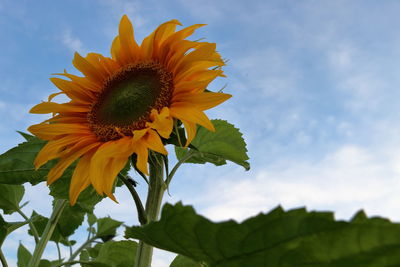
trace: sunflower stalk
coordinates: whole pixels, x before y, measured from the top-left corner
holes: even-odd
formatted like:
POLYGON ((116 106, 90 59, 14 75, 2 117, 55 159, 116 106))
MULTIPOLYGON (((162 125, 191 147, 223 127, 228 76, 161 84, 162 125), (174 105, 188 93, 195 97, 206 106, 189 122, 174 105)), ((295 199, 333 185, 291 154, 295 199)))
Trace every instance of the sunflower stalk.
MULTIPOLYGON (((157 153, 151 153, 149 163, 150 168, 149 185, 145 211, 147 215, 147 224, 158 219, 159 214, 163 196, 166 189, 166 186, 163 179, 164 173, 164 159, 162 155, 157 153)), ((153 247, 141 241, 140 242, 137 251, 135 263, 135 267, 151 267, 152 256, 153 252, 153 247)))
POLYGON ((53 211, 49 220, 46 226, 38 244, 36 246, 33 254, 32 257, 29 262, 28 267, 36 267, 39 265, 41 258, 46 246, 52 235, 62 212, 67 204, 67 200, 63 199, 57 199, 54 205, 53 211))

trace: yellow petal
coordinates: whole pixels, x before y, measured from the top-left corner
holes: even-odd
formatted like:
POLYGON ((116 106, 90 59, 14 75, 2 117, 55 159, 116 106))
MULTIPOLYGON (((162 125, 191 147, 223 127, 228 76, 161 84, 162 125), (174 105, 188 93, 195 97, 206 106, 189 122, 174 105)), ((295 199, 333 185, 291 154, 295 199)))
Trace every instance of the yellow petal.
POLYGON ((125 157, 121 158, 115 158, 111 159, 106 170, 103 183, 103 191, 107 196, 113 200, 118 203, 115 198, 112 192, 113 186, 116 178, 119 172, 123 169, 126 164, 128 160, 128 157, 125 157))
POLYGON ((73 63, 74 64, 75 68, 82 72, 85 76, 93 82, 98 85, 101 85, 107 77, 104 77, 101 72, 98 71, 91 63, 81 56, 80 55, 80 54, 76 52, 74 56, 73 63))
POLYGON ((183 120, 181 120, 184 125, 184 127, 186 132, 186 136, 187 140, 185 146, 186 147, 191 143, 195 136, 197 132, 197 127, 195 123, 190 122, 183 120))
POLYGON ((90 111, 91 107, 87 105, 81 105, 68 103, 60 104, 52 102, 43 102, 39 104, 38 104, 31 109, 29 113, 42 114, 52 113, 71 112, 86 112, 90 111))
POLYGON ((64 80, 59 78, 53 78, 49 78, 51 79, 49 80, 70 98, 78 102, 89 104, 94 101, 94 96, 92 91, 90 90, 86 90, 84 89, 74 82, 64 80))
POLYGON ((154 151, 158 152, 162 154, 167 155, 168 153, 163 144, 161 141, 160 136, 153 130, 149 130, 146 135, 143 141, 147 146, 149 148, 154 151))
POLYGON ((121 60, 122 58, 124 64, 131 63, 129 62, 134 62, 135 60, 139 55, 139 47, 134 39, 134 32, 133 27, 129 19, 125 14, 121 19, 119 27, 119 32, 120 50, 121 60))
POLYGON ((70 203, 73 206, 76 202, 80 193, 90 184, 89 174, 91 157, 93 156, 93 153, 88 153, 82 157, 79 161, 75 169, 71 180, 70 187, 69 191, 70 203))
POLYGON ((173 103, 179 103, 191 105, 196 108, 203 111, 214 107, 222 103, 232 97, 232 95, 227 94, 223 93, 205 92, 197 94, 190 94, 180 95, 174 96, 173 101, 173 103))
POLYGON ((93 141, 89 142, 85 140, 85 141, 80 142, 77 144, 75 149, 73 149, 61 157, 57 164, 49 171, 48 175, 47 184, 50 185, 60 177, 68 166, 72 164, 74 161, 87 152, 92 149, 100 145, 98 144, 100 143, 93 143, 93 141))
POLYGON ((121 49, 119 37, 115 37, 112 43, 111 47, 111 51, 110 51, 112 58, 118 62, 122 62, 120 53, 121 49))
POLYGON ((139 141, 134 144, 135 152, 137 155, 137 160, 136 167, 143 173, 147 175, 149 175, 148 168, 148 148, 143 144, 144 143, 139 141))
POLYGON ((215 61, 197 61, 186 65, 185 68, 175 73, 174 82, 177 83, 182 80, 187 79, 189 75, 190 76, 197 72, 201 71, 206 70, 209 68, 217 66, 223 66, 224 64, 223 62, 215 61))
POLYGON ((142 138, 146 134, 149 129, 150 128, 143 128, 145 129, 137 130, 133 131, 133 134, 132 143, 136 142, 142 138))
POLYGON ((192 122, 200 125, 211 131, 215 131, 215 129, 213 125, 206 115, 201 111, 189 105, 178 105, 172 104, 171 109, 170 107, 170 112, 173 117, 190 122, 192 122))
POLYGON ((77 135, 68 135, 57 140, 53 140, 46 143, 46 144, 39 152, 35 159, 34 164, 36 169, 40 168, 41 166, 50 160, 54 159, 58 157, 59 157, 60 152, 64 150, 66 146, 69 146, 78 142, 82 137, 77 135))
POLYGON ((98 193, 102 194, 103 190, 102 183, 103 183, 102 178, 104 174, 104 169, 110 159, 115 157, 122 158, 128 158, 134 151, 131 144, 131 137, 124 137, 120 139, 115 141, 109 141, 101 145, 97 150, 91 160, 90 178, 91 182, 98 193))
POLYGON ((143 40, 142 45, 141 43, 142 57, 145 59, 150 59, 157 54, 160 43, 163 41, 173 33, 175 32, 176 26, 177 25, 181 25, 179 21, 175 20, 171 20, 162 24, 151 34, 143 40))
POLYGON ((28 128, 28 131, 35 135, 36 136, 44 140, 51 140, 58 136, 73 133, 90 134, 90 130, 89 130, 88 126, 80 124, 68 124, 58 123, 52 124, 43 123, 39 124, 33 125, 28 128))
POLYGON ((157 130, 157 131, 161 136, 168 139, 172 131, 173 125, 173 120, 169 113, 169 109, 166 107, 164 107, 159 114, 154 108, 151 112, 150 117, 152 121, 153 122, 147 122, 147 125, 153 129, 157 130))

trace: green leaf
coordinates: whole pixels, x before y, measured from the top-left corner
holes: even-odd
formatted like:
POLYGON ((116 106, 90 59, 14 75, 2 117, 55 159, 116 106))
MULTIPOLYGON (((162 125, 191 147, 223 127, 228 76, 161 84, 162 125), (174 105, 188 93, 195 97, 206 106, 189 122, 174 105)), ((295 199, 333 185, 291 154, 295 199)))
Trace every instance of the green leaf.
POLYGON ((46 142, 34 137, 28 141, 20 144, 16 147, 15 147, 0 155, 0 183, 7 184, 22 184, 26 182, 29 182, 34 185, 40 182, 45 180, 45 177, 50 169, 54 165, 54 161, 49 162, 36 171, 33 164, 35 158, 37 154, 45 144, 46 142))
MULTIPOLYGON (((134 265, 137 246, 136 242, 128 240, 122 241, 109 241, 103 244, 100 249, 98 255, 94 260, 94 262, 104 264, 104 266, 115 267, 119 267, 132 266, 134 265)), ((93 266, 98 266, 97 264, 93 266)))
POLYGON ((23 196, 25 191, 23 186, 21 185, 14 185, 0 184, 0 209, 2 209, 3 210, 5 214, 11 214, 19 209, 19 204, 22 199, 23 196))
POLYGON ((5 221, 1 215, 0 216, 0 248, 3 243, 7 235, 14 231, 15 230, 29 223, 29 221, 19 222, 12 222, 10 223, 5 221))
MULTIPOLYGON (((35 212, 37 211, 33 211, 31 217, 32 222, 33 220, 33 225, 34 225, 40 237, 42 235, 47 224, 49 219, 37 213, 35 212)), ((60 233, 58 228, 56 227, 50 239, 51 241, 58 242, 62 242, 64 239, 60 233)), ((33 236, 31 229, 28 229, 28 234, 32 236, 33 236)))
POLYGON ((8 233, 7 228, 8 230, 8 224, 3 218, 0 213, 0 248, 3 243, 8 233))
POLYGON ((205 267, 207 266, 206 263, 200 263, 193 260, 187 257, 181 255, 177 255, 171 264, 170 267, 205 267))
POLYGON ((307 267, 311 266, 320 267, 367 267, 400 266, 400 225, 381 218, 367 218, 363 212, 358 213, 350 222, 335 221, 332 213, 326 212, 308 212, 304 209, 297 209, 286 211, 279 207, 266 214, 262 214, 248 219, 239 224, 232 220, 219 223, 214 223, 196 213, 192 207, 178 203, 174 205, 166 204, 163 209, 160 221, 151 223, 143 227, 136 227, 126 228, 125 237, 139 239, 151 245, 183 255, 197 261, 203 261, 208 263, 212 266, 225 267, 254 266, 286 266, 307 267))
POLYGON ((87 248, 87 250, 91 258, 96 258, 98 255, 101 248, 104 243, 98 243, 94 246, 89 248, 87 248))
POLYGON ((92 213, 88 213, 87 215, 87 219, 88 223, 90 226, 94 225, 97 220, 97 217, 92 213))
POLYGON ((17 256, 18 260, 17 265, 19 267, 28 267, 29 262, 32 257, 32 255, 20 242, 18 249, 17 256))
POLYGON ((85 212, 81 211, 80 207, 67 205, 62 212, 58 221, 56 227, 61 236, 67 239, 68 237, 74 233, 77 228, 81 225, 84 220, 85 212))
POLYGON ((231 124, 223 120, 211 120, 216 130, 214 133, 202 127, 198 127, 196 136, 192 142, 191 145, 196 148, 188 149, 177 147, 175 147, 177 157, 180 161, 188 152, 194 154, 185 162, 190 163, 195 163, 202 164, 209 162, 218 166, 226 164, 226 159, 242 166, 247 170, 251 168, 247 160, 249 159, 247 155, 246 143, 245 142, 240 131, 231 124))
POLYGON ((103 239, 103 241, 107 241, 107 240, 112 238, 115 237, 116 233, 116 229, 123 223, 119 221, 117 221, 109 217, 104 217, 106 218, 101 218, 97 220, 97 236, 103 239))
POLYGON ((20 131, 16 131, 27 141, 32 141, 36 139, 36 137, 27 133, 20 131))

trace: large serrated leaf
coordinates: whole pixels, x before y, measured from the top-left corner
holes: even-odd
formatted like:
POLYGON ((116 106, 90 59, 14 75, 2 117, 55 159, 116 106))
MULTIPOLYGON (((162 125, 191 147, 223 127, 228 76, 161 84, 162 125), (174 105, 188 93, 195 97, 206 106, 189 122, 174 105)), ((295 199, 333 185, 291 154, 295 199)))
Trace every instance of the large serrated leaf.
POLYGON ((0 183, 7 184, 22 184, 29 181, 33 185, 45 180, 45 177, 50 169, 54 165, 54 161, 50 162, 46 164, 36 171, 34 167, 33 162, 37 154, 45 144, 46 142, 41 140, 37 138, 31 138, 29 141, 22 143, 15 147, 0 155, 0 183))
POLYGON ((60 235, 66 239, 74 233, 77 228, 81 225, 84 220, 85 212, 81 211, 78 207, 74 206, 67 205, 62 212, 56 226, 60 235))
POLYGON ((136 238, 154 246, 186 256, 198 261, 205 261, 211 266, 226 267, 257 266, 330 267, 373 267, 400 266, 400 225, 381 218, 368 218, 362 213, 357 214, 351 222, 335 221, 332 213, 324 212, 308 212, 304 209, 298 209, 286 211, 279 207, 266 214, 261 214, 246 220, 240 224, 232 220, 219 223, 214 223, 196 213, 191 206, 184 206, 179 203, 173 206, 167 203, 163 209, 160 221, 151 223, 143 227, 135 227, 127 228, 125 233, 126 237, 136 238))
POLYGON ((19 208, 19 204, 23 197, 25 190, 23 186, 21 185, 16 185, 0 184, 0 209, 2 209, 3 210, 5 214, 10 214, 18 210, 19 208))
POLYGON ((251 169, 247 160, 249 159, 247 155, 246 143, 245 142, 240 131, 231 124, 223 120, 211 120, 214 126, 216 131, 212 132, 202 127, 198 127, 195 139, 190 144, 197 149, 187 149, 176 147, 176 154, 178 159, 182 159, 187 153, 191 153, 193 155, 185 162, 190 163, 197 163, 202 164, 209 162, 218 165, 226 164, 226 159, 242 166, 247 170, 251 169))

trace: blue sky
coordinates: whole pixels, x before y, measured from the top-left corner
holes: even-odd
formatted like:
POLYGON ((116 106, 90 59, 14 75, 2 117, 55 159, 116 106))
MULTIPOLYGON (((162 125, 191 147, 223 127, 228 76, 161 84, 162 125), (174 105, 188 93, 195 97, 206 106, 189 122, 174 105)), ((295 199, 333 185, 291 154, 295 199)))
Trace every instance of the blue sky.
MULTIPOLYGON (((241 129, 247 141, 252 169, 248 172, 232 164, 218 168, 211 165, 183 167, 171 185, 171 197, 166 196, 165 200, 173 203, 179 200, 195 206, 199 212, 214 220, 233 218, 240 220, 282 204, 286 209, 305 205, 310 209, 336 211, 337 217, 347 219, 359 209, 364 208, 369 215, 380 215, 399 221, 400 191, 400 74, 400 33, 397 29, 400 22, 400 2, 396 1, 214 1, 210 0, 138 1, 117 0, 45 1, 41 2, 0 0, 0 118, 0 153, 4 152, 23 140, 14 131, 23 130, 46 117, 28 114, 30 108, 56 90, 48 79, 52 74, 66 70, 77 73, 70 64, 75 50, 83 54, 93 51, 109 55, 110 42, 117 33, 120 16, 127 14, 135 26, 136 38, 140 41, 162 22, 176 18, 186 26, 197 23, 209 24, 197 32, 193 39, 205 37, 207 41, 217 43, 218 51, 229 60, 225 70, 228 77, 215 82, 211 88, 218 89, 227 84, 226 91, 235 97, 207 113, 210 117, 226 119, 241 129)), ((122 189, 116 193, 121 205, 105 200, 95 210, 101 216, 109 215, 132 224, 137 222, 126 212, 131 202, 129 195, 122 189)), ((48 190, 44 185, 28 189, 26 198, 31 201, 30 207, 44 214, 49 214, 50 203, 44 200, 48 190)), ((22 230, 12 235, 3 246, 10 259, 14 257, 19 240, 32 249, 32 243, 22 230)), ((154 266, 167 266, 172 255, 157 252, 154 266)), ((50 256, 55 255, 51 247, 46 253, 50 256)))

